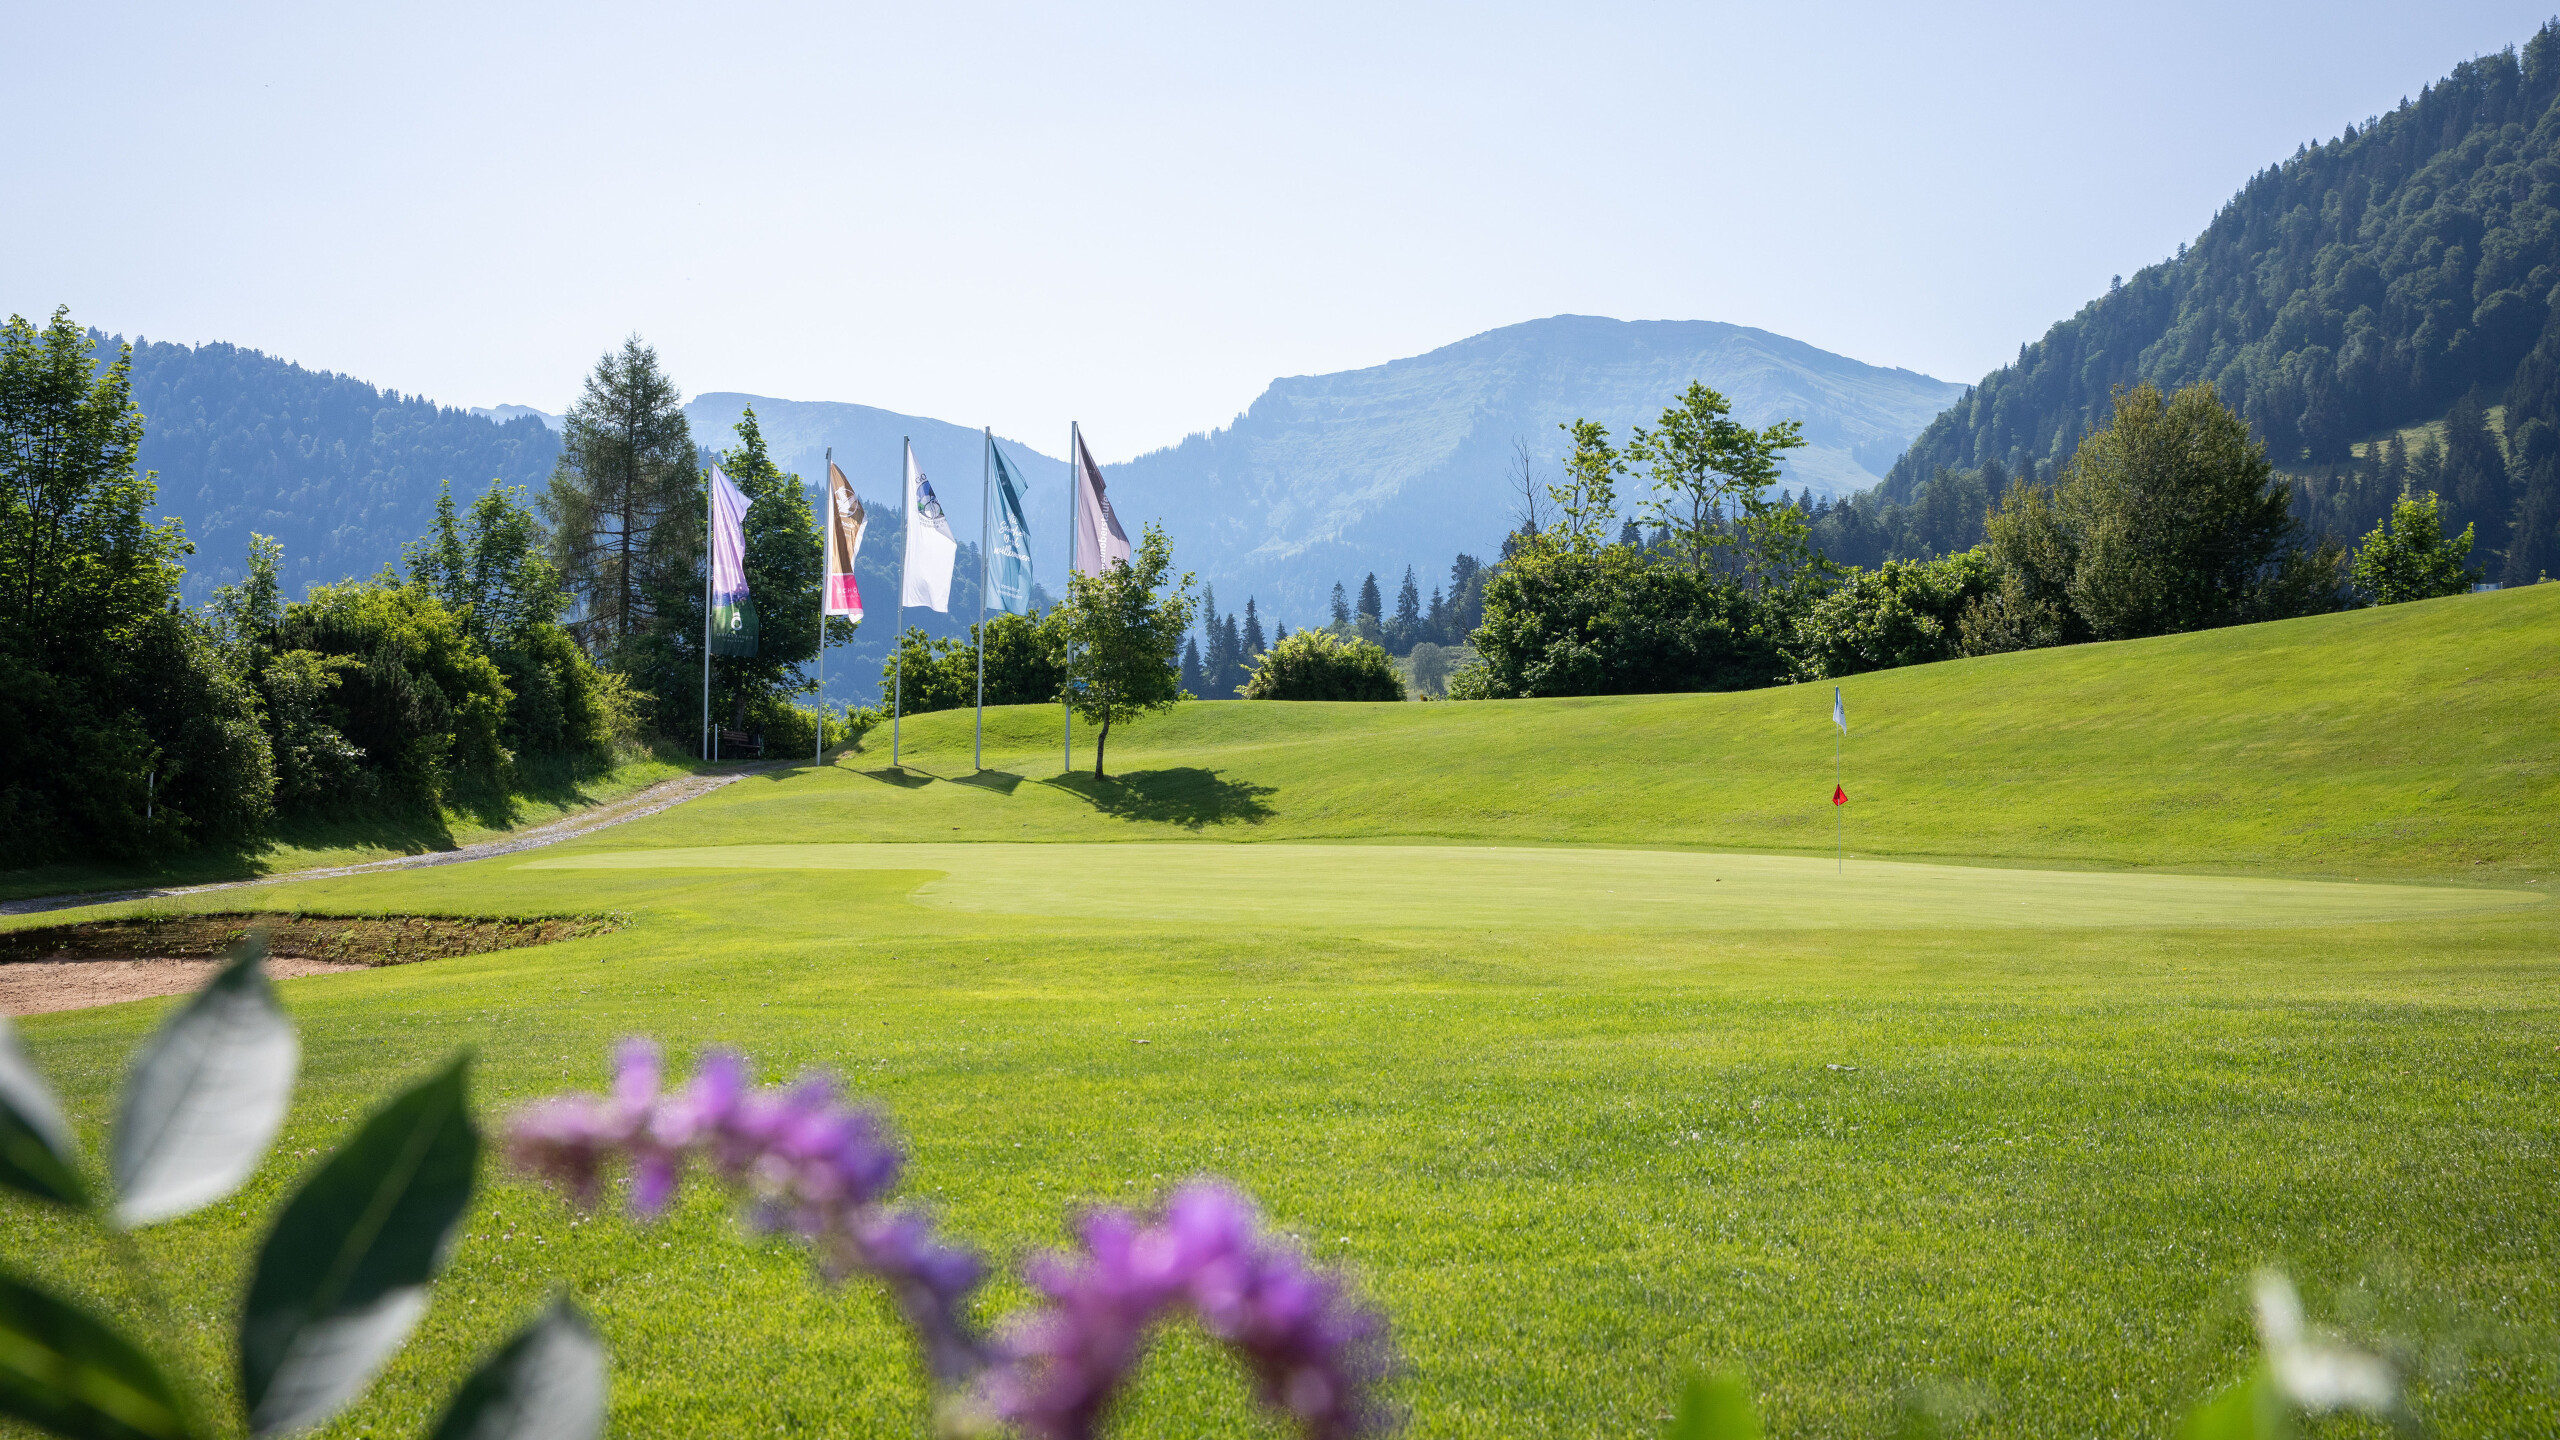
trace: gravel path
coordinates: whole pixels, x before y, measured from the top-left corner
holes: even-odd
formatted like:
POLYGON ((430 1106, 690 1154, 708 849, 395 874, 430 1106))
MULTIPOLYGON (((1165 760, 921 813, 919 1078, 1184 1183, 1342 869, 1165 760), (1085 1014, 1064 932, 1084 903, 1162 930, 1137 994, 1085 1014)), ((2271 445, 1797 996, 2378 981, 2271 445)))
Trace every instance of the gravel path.
POLYGON ((0 902, 0 915, 16 915, 145 899, 183 896, 271 884, 341 877, 372 872, 462 863, 552 845, 660 812, 775 765, 771 763, 718 772, 682 776, 652 785, 614 802, 565 817, 545 825, 468 846, 353 865, 293 871, 250 879, 193 886, 138 889, 114 892, 81 892, 0 902))

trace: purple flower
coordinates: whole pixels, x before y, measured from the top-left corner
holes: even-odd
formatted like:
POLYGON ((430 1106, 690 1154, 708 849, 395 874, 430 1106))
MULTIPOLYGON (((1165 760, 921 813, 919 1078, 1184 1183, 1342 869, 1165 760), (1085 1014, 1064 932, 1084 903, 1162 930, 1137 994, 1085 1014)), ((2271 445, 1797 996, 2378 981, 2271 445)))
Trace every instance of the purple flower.
POLYGON ((1393 1364, 1381 1318, 1352 1298, 1341 1276, 1313 1269, 1296 1245, 1267 1232, 1251 1202, 1210 1179, 1182 1185, 1152 1221, 1104 1207, 1082 1218, 1079 1249, 1033 1256, 1025 1273, 1043 1303, 1011 1322, 992 1352, 967 1321, 968 1302, 985 1275, 977 1255, 939 1240, 925 1216, 886 1205, 904 1158, 876 1112, 844 1103, 833 1080, 815 1074, 786 1089, 755 1090, 741 1056, 707 1051, 683 1089, 663 1093, 659 1052, 644 1039, 620 1047, 610 1095, 564 1095, 526 1107, 508 1125, 507 1150, 516 1164, 561 1186, 582 1206, 597 1203, 606 1167, 620 1159, 632 1166, 631 1210, 645 1220, 664 1211, 689 1164, 702 1163, 747 1202, 754 1224, 803 1236, 830 1282, 867 1274, 888 1287, 945 1393, 944 1420, 965 1427, 1010 1422, 1035 1440, 1085 1440, 1095 1435, 1159 1321, 1185 1313, 1247 1363, 1266 1406, 1292 1418, 1312 1440, 1345 1440, 1387 1428, 1376 1391, 1393 1364))
POLYGON ((814 1244, 822 1271, 831 1281, 866 1272, 886 1283, 924 1344, 932 1370, 946 1385, 964 1381, 983 1367, 981 1345, 965 1320, 966 1301, 983 1276, 975 1254, 940 1244, 924 1217, 881 1206, 902 1167, 902 1156, 877 1113, 843 1103, 833 1079, 815 1074, 784 1090, 754 1091, 745 1060, 730 1051, 706 1051, 685 1088, 662 1095, 658 1050, 647 1040, 633 1039, 619 1047, 611 1096, 567 1095, 536 1103, 519 1112, 508 1127, 507 1151, 517 1166, 557 1183, 582 1207, 597 1203, 604 1169, 618 1156, 632 1166, 631 1210, 644 1221, 664 1212, 688 1163, 698 1160, 751 1202, 749 1217, 763 1229, 790 1229, 814 1244))
POLYGON ((1294 1245, 1264 1232, 1251 1202, 1216 1181, 1195 1181, 1178 1190, 1152 1225, 1113 1209, 1096 1210, 1084 1219, 1082 1253, 1036 1256, 1027 1272, 1046 1305, 1007 1326, 999 1361, 980 1385, 985 1408, 1039 1440, 1083 1440, 1096 1434, 1113 1398, 1143 1352, 1148 1329, 1168 1313, 1187 1312, 1253 1369, 1265 1404, 1297 1420, 1307 1435, 1332 1440, 1384 1429, 1386 1418, 1373 1393, 1391 1366, 1382 1322, 1351 1299, 1339 1278, 1312 1270, 1294 1245))

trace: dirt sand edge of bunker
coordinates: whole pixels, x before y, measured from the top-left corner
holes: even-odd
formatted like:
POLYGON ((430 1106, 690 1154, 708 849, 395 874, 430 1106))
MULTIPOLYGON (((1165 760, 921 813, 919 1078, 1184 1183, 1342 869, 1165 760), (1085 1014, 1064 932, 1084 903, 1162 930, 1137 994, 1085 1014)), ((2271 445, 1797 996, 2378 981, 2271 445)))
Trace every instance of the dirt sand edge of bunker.
POLYGON ((214 959, 226 954, 253 930, 264 930, 269 955, 346 965, 378 967, 538 946, 610 933, 624 926, 621 916, 600 915, 518 918, 397 915, 323 915, 272 911, 145 915, 0 932, 0 964, 58 961, 153 959, 214 959))

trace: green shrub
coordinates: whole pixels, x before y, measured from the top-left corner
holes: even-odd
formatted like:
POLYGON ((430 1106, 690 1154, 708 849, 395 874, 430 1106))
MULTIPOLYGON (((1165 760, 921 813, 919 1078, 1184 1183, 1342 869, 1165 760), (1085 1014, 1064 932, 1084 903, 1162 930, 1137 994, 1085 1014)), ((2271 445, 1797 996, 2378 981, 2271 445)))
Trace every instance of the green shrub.
POLYGON ((1831 678, 1954 658, 1961 653, 1960 622, 1968 606, 1998 589, 1998 571, 1978 548, 1928 561, 1887 561, 1875 571, 1852 570, 1838 586, 1812 603, 1796 626, 1797 673, 1808 679, 1831 678))
POLYGON ((1407 698, 1404 680, 1382 648, 1366 640, 1338 638, 1329 631, 1309 629, 1287 635, 1263 654, 1240 692, 1247 700, 1348 701, 1399 701, 1407 698))
POLYGON ((1576 551, 1533 540, 1503 564, 1486 588, 1484 622, 1471 638, 1481 662, 1451 679, 1451 698, 1488 698, 1738 690, 1774 684, 1788 672, 1785 658, 1761 622, 1761 606, 1732 579, 1677 564, 1653 562, 1629 546, 1576 551))

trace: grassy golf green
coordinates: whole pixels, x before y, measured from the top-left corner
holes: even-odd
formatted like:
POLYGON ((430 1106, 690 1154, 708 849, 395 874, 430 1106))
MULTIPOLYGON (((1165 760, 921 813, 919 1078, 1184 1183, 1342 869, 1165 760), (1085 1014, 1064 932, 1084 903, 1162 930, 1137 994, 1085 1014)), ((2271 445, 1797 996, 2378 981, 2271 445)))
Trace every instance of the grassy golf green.
MULTIPOLYGON (((2257 626, 1900 669, 1846 680, 1846 841, 1850 854, 2061 866, 2158 867, 2400 878, 2554 874, 2560 862, 2560 590, 2550 585, 2257 626)), ((893 771, 885 731, 816 784, 802 771, 750 783, 605 843, 619 846, 907 840, 1394 839, 1831 853, 1835 839, 1830 685, 1737 693, 1452 704, 1198 704, 1114 730, 1109 783, 1092 783, 1090 735, 1078 727, 1079 776, 1060 778, 1060 713, 1032 706, 988 712, 985 773, 971 773, 972 712, 910 717, 893 771)))
MULTIPOLYGON (((2440 1434, 2484 1437, 2560 1428, 2560 907, 2550 903, 2560 750, 2560 586, 2253 629, 1932 667, 1851 681, 1850 862, 1833 874, 1827 691, 1465 706, 1198 706, 1114 736, 1115 783, 1043 779, 1050 714, 992 716, 994 775, 968 778, 966 715, 915 721, 922 774, 885 770, 886 737, 825 771, 783 771, 555 851, 254 891, 258 908, 487 914, 619 911, 627 929, 555 946, 283 983, 305 1039, 303 1091, 273 1160, 238 1198, 138 1237, 161 1312, 95 1235, 3 1200, 0 1259, 102 1300, 218 1377, 246 1253, 298 1179, 385 1091, 467 1044, 485 1110, 600 1078, 617 1036, 745 1048, 772 1079, 824 1065, 890 1110, 913 1151, 906 1191, 1009 1267, 1093 1201, 1142 1203, 1196 1172, 1227 1174, 1383 1304, 1408 1362, 1395 1391, 1417 1436, 1654 1434, 1689 1369, 1740 1367, 1777 1436, 1884 1433, 1915 1406, 1964 1436, 2156 1435, 2250 1360, 2244 1288, 2255 1266, 2283 1266, 2320 1318, 2401 1347, 2418 1412, 2440 1434)), ((418 1337, 331 1435, 418 1435, 472 1360, 562 1284, 594 1312, 613 1351, 617 1435, 921 1433, 927 1395, 878 1294, 819 1286, 789 1245, 747 1240, 708 1191, 656 1228, 591 1219, 494 1170, 418 1337)), ((1263 1434, 1243 1380, 1195 1338, 1176 1335, 1148 1365, 1115 1434, 1263 1434)), ((168 1001, 26 1020, 21 1025, 95 1150, 125 1056, 168 1001)))

